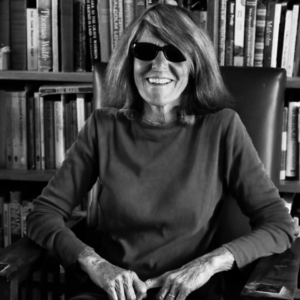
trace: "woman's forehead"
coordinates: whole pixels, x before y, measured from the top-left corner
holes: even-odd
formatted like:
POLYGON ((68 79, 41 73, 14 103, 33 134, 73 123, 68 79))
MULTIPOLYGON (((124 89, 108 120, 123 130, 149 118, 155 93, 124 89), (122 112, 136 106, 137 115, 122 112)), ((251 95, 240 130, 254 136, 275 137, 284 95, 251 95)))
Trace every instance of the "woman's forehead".
POLYGON ((147 29, 143 29, 143 30, 139 35, 137 41, 140 42, 147 42, 152 43, 157 45, 162 46, 166 44, 166 42, 165 42, 156 36, 151 32, 147 29))

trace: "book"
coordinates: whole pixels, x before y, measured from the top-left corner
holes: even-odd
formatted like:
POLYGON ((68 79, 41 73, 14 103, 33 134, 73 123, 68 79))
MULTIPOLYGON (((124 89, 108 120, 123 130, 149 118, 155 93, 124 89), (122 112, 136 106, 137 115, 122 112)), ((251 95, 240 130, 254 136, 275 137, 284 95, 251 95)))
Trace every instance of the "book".
POLYGON ((43 96, 39 94, 39 116, 40 134, 40 163, 41 167, 40 169, 44 170, 45 168, 45 131, 44 133, 45 127, 44 106, 44 98, 43 96))
POLYGON ((9 14, 10 8, 10 1, 8 0, 1 0, 0 3, 0 29, 1 27, 0 34, 0 48, 6 46, 10 47, 10 31, 11 33, 10 26, 10 12, 9 14))
POLYGON ((53 70, 52 61, 52 31, 51 4, 51 0, 37 0, 38 22, 38 36, 39 40, 38 45, 38 70, 42 72, 47 72, 53 70))
POLYGON ((267 11, 266 7, 262 1, 258 0, 257 5, 256 29, 255 43, 254 58, 254 66, 259 67, 263 67, 263 63, 264 43, 265 34, 266 22, 266 17, 267 11))
POLYGON ((13 114, 12 101, 12 93, 10 92, 5 92, 5 97, 6 111, 5 109, 6 114, 5 131, 6 135, 5 136, 5 150, 6 161, 5 163, 6 169, 12 169, 13 167, 13 153, 12 138, 13 134, 12 119, 13 114))
POLYGON ((275 8, 276 2, 274 1, 266 1, 266 7, 267 11, 266 16, 266 25, 265 32, 264 47, 264 51, 263 66, 266 67, 271 67, 271 62, 273 47, 272 49, 273 43, 273 36, 274 26, 275 12, 275 8))
POLYGON ((271 67, 276 68, 277 66, 277 56, 278 52, 279 34, 280 22, 282 6, 281 1, 279 0, 280 1, 276 1, 275 8, 274 20, 273 27, 272 49, 271 56, 271 67))
POLYGON ((27 142, 28 162, 28 169, 31 170, 36 169, 36 165, 35 142, 35 128, 34 124, 35 120, 35 109, 34 104, 35 100, 33 95, 28 96, 27 109, 27 142))
MULTIPOLYGON (((135 3, 135 18, 137 18, 143 13, 146 8, 145 0, 136 0, 135 3)), ((112 8, 111 5, 110 7, 112 8)))
POLYGON ((35 150, 35 165, 36 169, 40 169, 42 168, 41 161, 41 128, 40 121, 41 123, 40 112, 40 103, 39 94, 38 92, 34 92, 34 111, 35 109, 34 118, 34 122, 35 150))
POLYGON ((216 56, 218 57, 218 43, 219 23, 219 13, 218 15, 219 9, 219 0, 209 0, 211 1, 207 1, 207 32, 213 43, 213 45, 215 49, 216 56))
POLYGON ((0 108, 1 106, 0 115, 0 141, 2 141, 2 147, 0 147, 0 167, 1 169, 5 169, 6 165, 6 125, 7 120, 6 103, 6 93, 4 90, 0 90, 0 108))
POLYGON ((4 247, 6 247, 10 245, 11 243, 11 230, 10 213, 10 204, 7 198, 3 205, 3 219, 4 237, 4 247))
POLYGON ((48 95, 53 94, 67 94, 86 93, 93 93, 93 85, 91 84, 63 84, 59 85, 44 85, 39 88, 39 92, 40 96, 48 95))
POLYGON ((279 2, 281 5, 281 11, 279 29, 278 41, 277 54, 277 62, 276 67, 281 67, 282 56, 283 46, 284 37, 285 25, 285 21, 287 9, 287 6, 288 0, 283 0, 279 2))
POLYGON ((86 35, 87 37, 86 22, 86 12, 85 1, 83 0, 75 0, 74 3, 74 17, 76 21, 74 23, 74 45, 75 65, 74 67, 76 72, 83 72, 87 71, 86 60, 87 51, 87 47, 86 42, 87 42, 86 35))
POLYGON ((59 72, 60 67, 59 63, 60 59, 59 46, 59 30, 60 26, 59 19, 59 5, 58 0, 51 0, 51 19, 52 39, 52 62, 53 72, 59 72))
POLYGON ((44 97, 44 132, 45 154, 45 169, 55 169, 55 147, 54 138, 55 140, 54 133, 54 100, 51 96, 51 99, 48 99, 48 97, 44 97))
POLYGON ((294 101, 290 101, 288 104, 288 117, 287 140, 287 150, 286 173, 286 177, 294 178, 297 176, 298 142, 298 118, 299 102, 294 101))
POLYGON ((282 131, 281 150, 281 159, 280 176, 280 180, 285 180, 286 178, 286 167, 287 149, 287 131, 288 123, 287 125, 288 108, 286 107, 284 107, 283 112, 282 131))
POLYGON ((110 27, 111 36, 110 34, 111 46, 111 52, 114 50, 118 42, 120 29, 119 28, 119 0, 110 0, 110 11, 111 15, 110 17, 111 21, 110 23, 111 29, 110 27))
POLYGON ((21 226, 21 236, 23 237, 27 232, 27 224, 26 219, 29 214, 29 213, 33 211, 33 202, 30 200, 22 200, 21 206, 20 208, 21 226))
POLYGON ((293 74, 292 76, 296 77, 300 77, 300 20, 298 23, 297 35, 296 40, 295 55, 293 67, 293 74))
MULTIPOLYGON (((64 131, 65 133, 64 124, 64 107, 63 102, 59 99, 59 101, 54 101, 54 131, 55 159, 55 168, 58 169, 60 168, 64 160, 65 150, 65 136, 64 131)), ((60 96, 58 97, 61 98, 60 96)))
POLYGON ((225 65, 228 66, 233 66, 233 61, 234 41, 234 34, 235 6, 235 2, 233 1, 227 1, 227 5, 226 28, 225 52, 225 65))
POLYGON ((247 0, 246 2, 245 15, 245 23, 244 44, 244 65, 247 66, 254 66, 254 51, 255 45, 256 23, 256 16, 257 0, 247 0))
POLYGON ((3 212, 4 208, 5 197, 4 195, 0 195, 0 249, 3 248, 4 248, 4 210, 3 212))
POLYGON ((219 32, 218 37, 219 41, 218 50, 218 61, 220 66, 224 66, 225 64, 225 50, 226 30, 226 8, 227 10, 226 2, 228 1, 224 0, 220 0, 219 9, 219 32))
POLYGON ((85 110, 86 96, 88 94, 80 94, 80 93, 76 95, 76 100, 77 116, 77 120, 78 132, 81 130, 85 123, 86 117, 86 108, 85 110))
POLYGON ((70 101, 71 109, 71 124, 70 128, 71 132, 71 145, 76 141, 78 133, 78 129, 77 112, 77 105, 76 100, 72 100, 70 101))
POLYGON ((11 243, 15 242, 16 241, 21 238, 21 204, 22 200, 21 199, 22 195, 21 191, 10 191, 9 195, 10 207, 10 217, 11 243))
POLYGON ((31 71, 37 71, 38 69, 38 16, 37 9, 35 8, 27 8, 27 69, 31 71))
POLYGON ((10 23, 10 40, 11 54, 10 65, 12 70, 27 70, 27 31, 26 27, 27 19, 26 15, 27 13, 26 1, 22 0, 10 0, 10 9, 9 13, 10 23))
POLYGON ((73 0, 64 0, 59 2, 60 10, 60 38, 61 70, 63 72, 74 72, 74 35, 73 28, 74 24, 73 7, 73 0))
POLYGON ((293 5, 292 16, 291 26, 289 43, 287 63, 287 77, 292 77, 293 73, 294 58, 296 53, 295 50, 296 46, 296 42, 297 32, 299 20, 299 16, 300 0, 299 3, 296 3, 293 5))
POLYGON ((102 1, 98 1, 98 20, 99 28, 101 56, 101 62, 108 62, 111 54, 111 46, 110 48, 111 43, 110 36, 110 15, 109 0, 100 0, 102 1))
POLYGON ((135 17, 134 13, 135 1, 133 0, 124 0, 124 28, 126 28, 131 24, 135 17))
POLYGON ((243 66, 244 64, 244 39, 245 17, 245 1, 243 0, 236 0, 235 3, 235 15, 234 36, 234 50, 233 65, 236 66, 243 66))
POLYGON ((281 68, 287 69, 288 61, 289 49, 290 39, 292 20, 292 5, 288 4, 285 16, 284 34, 283 39, 282 53, 281 64, 281 68))

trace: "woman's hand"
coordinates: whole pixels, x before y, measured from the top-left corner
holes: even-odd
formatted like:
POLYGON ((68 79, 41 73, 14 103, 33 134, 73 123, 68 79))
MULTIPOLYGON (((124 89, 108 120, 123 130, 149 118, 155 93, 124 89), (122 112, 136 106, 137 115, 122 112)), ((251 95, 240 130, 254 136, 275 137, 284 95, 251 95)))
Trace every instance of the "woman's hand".
POLYGON ((137 274, 132 271, 125 270, 110 263, 102 258, 92 250, 91 251, 81 254, 78 260, 81 267, 89 276, 93 282, 107 292, 110 300, 141 300, 146 297, 147 287, 145 283, 138 278, 137 274))
POLYGON ((221 247, 212 252, 190 262, 179 269, 167 272, 160 276, 146 281, 147 287, 149 289, 159 287, 161 288, 157 295, 157 300, 183 300, 191 293, 202 286, 216 273, 222 271, 231 269, 234 262, 234 258, 230 251, 223 247, 221 247))

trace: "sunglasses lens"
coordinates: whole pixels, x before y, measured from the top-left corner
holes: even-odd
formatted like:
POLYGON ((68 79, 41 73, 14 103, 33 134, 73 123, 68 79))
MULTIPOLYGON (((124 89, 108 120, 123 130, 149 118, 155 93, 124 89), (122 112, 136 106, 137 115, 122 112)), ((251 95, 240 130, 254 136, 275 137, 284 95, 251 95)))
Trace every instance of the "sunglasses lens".
POLYGON ((150 61, 154 59, 156 57, 157 53, 157 48, 155 45, 148 43, 138 43, 134 45, 133 49, 133 53, 134 57, 138 58, 138 59, 146 61, 150 61))
POLYGON ((164 52, 166 57, 169 61, 176 62, 182 62, 186 60, 184 56, 179 49, 172 45, 167 45, 164 52))

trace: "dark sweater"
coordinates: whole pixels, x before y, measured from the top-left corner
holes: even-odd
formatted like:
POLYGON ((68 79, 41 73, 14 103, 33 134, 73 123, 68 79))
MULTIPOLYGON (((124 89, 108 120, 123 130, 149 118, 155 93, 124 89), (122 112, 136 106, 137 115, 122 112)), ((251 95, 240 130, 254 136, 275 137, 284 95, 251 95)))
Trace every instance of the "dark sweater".
POLYGON ((53 253, 65 267, 74 263, 86 245, 64 226, 64 222, 98 178, 104 186, 99 202, 101 210, 100 227, 103 234, 101 255, 114 264, 135 271, 143 279, 151 278, 171 269, 179 267, 183 264, 212 250, 213 235, 218 225, 218 208, 228 194, 232 194, 237 200, 244 213, 250 218, 253 231, 249 234, 223 245, 234 255, 238 267, 242 267, 261 256, 281 252, 288 248, 293 238, 293 227, 291 218, 277 190, 269 178, 246 131, 237 114, 229 109, 197 117, 194 125, 180 125, 177 121, 164 126, 151 126, 141 122, 128 120, 125 116, 113 114, 107 110, 96 110, 86 123, 69 152, 63 164, 35 202, 35 208, 28 218, 27 230, 30 238, 53 253))

